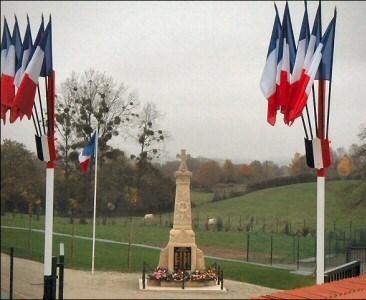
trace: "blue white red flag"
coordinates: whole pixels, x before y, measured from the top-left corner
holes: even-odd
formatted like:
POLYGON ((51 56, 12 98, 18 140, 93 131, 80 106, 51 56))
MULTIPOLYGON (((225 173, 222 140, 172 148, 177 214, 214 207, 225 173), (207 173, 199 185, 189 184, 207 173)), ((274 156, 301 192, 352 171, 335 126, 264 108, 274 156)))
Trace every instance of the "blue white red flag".
POLYGON ((14 25, 13 32, 10 44, 8 48, 4 64, 2 67, 1 82, 1 102, 3 109, 2 114, 5 122, 6 111, 10 109, 13 105, 13 101, 15 96, 15 89, 14 80, 16 69, 17 61, 20 57, 22 50, 22 45, 17 18, 14 25))
POLYGON ((21 54, 19 62, 18 60, 17 70, 15 76, 14 83, 17 89, 20 85, 23 78, 26 67, 28 65, 33 45, 29 19, 27 15, 27 21, 28 21, 26 30, 23 41, 22 53, 21 54))
POLYGON ((51 34, 51 22, 49 22, 35 51, 32 56, 30 61, 24 73, 24 76, 18 90, 14 100, 13 107, 11 112, 10 121, 12 124, 18 117, 22 118, 25 114, 30 120, 31 116, 37 87, 45 55, 46 48, 49 38, 51 34))
MULTIPOLYGON (((5 68, 7 54, 12 41, 11 35, 10 32, 7 22, 7 21, 4 17, 4 24, 2 37, 1 48, 1 83, 2 81, 2 75, 5 68)), ((5 115, 8 108, 9 107, 5 105, 5 98, 2 92, 1 93, 1 111, 0 116, 3 120, 5 124, 5 115)))
POLYGON ((96 147, 96 132, 94 132, 89 142, 79 155, 79 160, 81 168, 82 173, 87 173, 88 170, 90 165, 91 159, 94 156, 96 147))
POLYGON ((289 101, 287 109, 284 114, 284 122, 288 125, 288 119, 290 110, 293 109, 294 103, 294 99, 297 91, 301 76, 302 72, 304 72, 303 68, 306 54, 309 43, 310 37, 310 31, 308 17, 307 5, 305 0, 305 10, 301 27, 297 48, 295 61, 291 76, 289 101))
MULTIPOLYGON (((301 76, 298 88, 298 92, 296 97, 294 100, 295 102, 294 107, 291 111, 289 115, 289 120, 291 123, 302 114, 302 111, 306 105, 309 95, 321 62, 324 55, 324 66, 325 70, 321 72, 321 76, 331 79, 332 64, 333 60, 334 39, 335 35, 336 15, 336 9, 333 18, 328 26, 309 63, 309 67, 305 69, 301 76)), ((308 47, 310 49, 310 42, 308 47)), ((306 64, 306 57, 305 62, 306 64)))
POLYGON ((263 94, 268 101, 267 122, 273 126, 276 121, 276 116, 278 108, 278 104, 276 94, 276 85, 277 63, 278 51, 279 45, 279 41, 281 33, 281 25, 276 4, 275 5, 275 11, 276 13, 270 41, 268 49, 267 57, 265 65, 260 82, 260 87, 263 94))
POLYGON ((290 14, 288 2, 286 2, 282 25, 282 31, 280 40, 279 44, 278 65, 277 67, 278 69, 276 80, 277 84, 277 95, 280 107, 282 113, 285 113, 289 104, 290 94, 290 87, 291 75, 295 61, 296 53, 296 47, 294 39, 290 14))

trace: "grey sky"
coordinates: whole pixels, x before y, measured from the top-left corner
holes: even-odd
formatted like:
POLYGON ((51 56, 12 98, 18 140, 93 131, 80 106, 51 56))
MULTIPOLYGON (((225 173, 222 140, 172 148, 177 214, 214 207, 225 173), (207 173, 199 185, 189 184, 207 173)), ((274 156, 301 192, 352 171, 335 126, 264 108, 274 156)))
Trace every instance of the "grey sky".
MULTIPOLYGON (((272 127, 266 123, 267 102, 259 90, 259 81, 264 65, 274 18, 273 2, 70 2, 7 2, 1 1, 1 10, 12 28, 14 21, 13 14, 17 15, 23 36, 26 25, 26 13, 30 15, 33 37, 37 32, 42 11, 47 19, 50 12, 53 20, 54 67, 57 73, 57 84, 64 80, 73 70, 79 72, 91 67, 111 75, 118 81, 122 81, 132 90, 137 90, 142 102, 153 101, 165 116, 161 124, 173 136, 165 148, 169 156, 173 158, 180 148, 186 148, 191 155, 218 158, 229 158, 239 161, 274 159, 289 160, 296 151, 304 154, 303 133, 300 119, 291 127, 284 126, 280 114, 276 126, 272 127)), ((366 123, 365 95, 366 53, 366 2, 336 2, 330 1, 322 3, 323 31, 332 17, 334 5, 338 10, 333 78, 330 135, 333 148, 358 143, 357 134, 360 130, 361 123, 366 123)), ((19 124, 2 126, 2 138, 11 138, 25 143, 30 149, 35 150, 33 124, 25 119, 19 124)), ((303 2, 290 2, 290 9, 296 41, 303 14, 303 2)), ((137 148, 118 137, 112 143, 132 152, 137 148)), ((317 2, 308 2, 308 8, 311 27, 316 12, 317 2)), ((281 17, 285 2, 277 2, 281 17)))

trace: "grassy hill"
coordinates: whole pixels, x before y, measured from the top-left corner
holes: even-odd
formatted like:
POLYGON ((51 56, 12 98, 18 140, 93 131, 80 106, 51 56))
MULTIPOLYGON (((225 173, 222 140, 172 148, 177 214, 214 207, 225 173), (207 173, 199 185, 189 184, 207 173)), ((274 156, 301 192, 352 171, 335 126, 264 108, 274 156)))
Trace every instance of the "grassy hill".
MULTIPOLYGON (((277 219, 281 225, 285 221, 290 222, 293 229, 304 227, 304 219, 307 226, 314 229, 316 225, 316 183, 302 183, 261 190, 243 196, 215 202, 206 202, 193 208, 193 215, 200 218, 200 222, 204 221, 206 217, 216 217, 220 216, 225 223, 230 215, 230 223, 237 225, 242 217, 242 223, 247 223, 252 216, 255 221, 255 226, 263 226, 264 222, 267 226, 276 226, 277 219)), ((360 199, 366 198, 366 195, 361 195, 358 191, 362 181, 354 180, 338 180, 326 182, 326 229, 330 230, 342 228, 347 229, 351 226, 354 228, 359 227, 364 227, 366 224, 366 205, 360 205, 360 199)), ((195 203, 195 197, 201 198, 208 198, 207 193, 203 196, 198 193, 192 193, 192 202, 195 203)))

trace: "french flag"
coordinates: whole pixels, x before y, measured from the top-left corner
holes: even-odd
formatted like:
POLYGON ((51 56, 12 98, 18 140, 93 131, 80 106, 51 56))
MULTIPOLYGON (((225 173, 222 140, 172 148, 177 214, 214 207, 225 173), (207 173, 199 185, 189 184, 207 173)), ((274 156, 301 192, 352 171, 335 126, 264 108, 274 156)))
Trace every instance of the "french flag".
MULTIPOLYGON (((335 34, 336 14, 335 10, 334 16, 327 28, 311 59, 308 69, 305 69, 301 76, 298 89, 298 94, 294 100, 295 102, 294 109, 290 112, 289 119, 291 123, 297 118, 301 115, 303 110, 306 105, 310 92, 318 71, 320 63, 322 63, 321 73, 319 76, 323 79, 331 79, 332 64, 333 60, 334 38, 335 34)), ((311 45, 313 34, 309 43, 308 52, 311 45)), ((306 56, 305 59, 304 65, 306 62, 306 56)))
POLYGON ((51 22, 49 22, 40 41, 40 42, 33 54, 29 63, 25 70, 24 75, 14 100, 13 107, 11 112, 10 121, 12 124, 18 117, 22 118, 25 114, 29 120, 31 117, 34 101, 35 96, 40 75, 44 60, 47 42, 51 33, 51 22))
POLYGON ((28 22, 26 30, 23 41, 23 46, 22 50, 23 50, 21 54, 20 59, 18 62, 17 70, 15 75, 14 82, 16 88, 19 88, 22 80, 23 79, 25 70, 29 62, 31 56, 32 46, 33 48, 32 38, 29 20, 28 16, 27 15, 27 20, 28 22))
MULTIPOLYGON (((300 79, 297 81, 296 88, 294 87, 292 90, 292 104, 290 110, 288 114, 288 119, 290 119, 290 115, 292 115, 292 119, 287 121, 290 123, 293 123, 294 119, 293 119, 295 107, 298 105, 298 102, 301 97, 301 93, 303 93, 302 89, 302 85, 304 85, 307 78, 307 74, 309 74, 312 60, 314 56, 314 53, 320 42, 321 38, 321 7, 319 3, 312 30, 303 63, 300 79)), ((303 109, 306 105, 306 102, 303 107, 303 109)), ((301 112, 299 116, 302 114, 302 109, 301 112)), ((310 88, 311 90, 311 85, 310 88)))
POLYGON ((279 41, 281 33, 281 25, 276 4, 275 3, 275 8, 276 14, 274 23, 267 55, 266 63, 262 75, 260 82, 260 87, 263 94, 268 101, 267 122, 273 126, 275 125, 276 120, 276 116, 278 108, 278 104, 276 94, 276 85, 277 63, 278 51, 279 45, 279 41))
POLYGON ((96 143, 96 132, 94 132, 94 133, 86 147, 85 147, 79 155, 79 160, 81 168, 82 173, 87 173, 91 161, 91 157, 93 157, 95 153, 96 143))
POLYGON ((304 63, 309 43, 310 37, 310 31, 308 17, 307 5, 305 0, 305 10, 301 27, 297 48, 296 56, 294 65, 291 76, 290 89, 290 95, 289 104, 286 110, 284 117, 284 123, 288 124, 289 113, 292 108, 293 110, 294 103, 294 99, 296 95, 303 70, 304 63))
POLYGON ((20 58, 22 50, 22 44, 17 19, 16 19, 11 40, 2 69, 1 80, 1 101, 3 110, 2 111, 2 116, 5 123, 6 112, 13 106, 13 102, 15 95, 14 75, 15 76, 17 62, 20 58))
POLYGON ((279 44, 278 64, 277 66, 278 70, 276 79, 277 87, 277 95, 280 107, 282 113, 285 113, 289 104, 290 94, 290 79, 294 64, 296 55, 296 47, 294 39, 290 14, 288 2, 286 2, 282 25, 282 32, 279 44))
MULTIPOLYGON (((3 73, 6 62, 6 59, 9 48, 11 44, 12 40, 9 28, 6 20, 4 17, 4 23, 2 39, 1 48, 1 76, 3 73)), ((1 109, 0 118, 4 120, 4 124, 5 122, 5 115, 8 108, 5 104, 5 98, 3 98, 3 92, 1 92, 1 109)), ((3 91, 2 88, 2 82, 1 85, 1 91, 3 91)), ((2 75, 1 77, 1 83, 2 81, 2 75)))

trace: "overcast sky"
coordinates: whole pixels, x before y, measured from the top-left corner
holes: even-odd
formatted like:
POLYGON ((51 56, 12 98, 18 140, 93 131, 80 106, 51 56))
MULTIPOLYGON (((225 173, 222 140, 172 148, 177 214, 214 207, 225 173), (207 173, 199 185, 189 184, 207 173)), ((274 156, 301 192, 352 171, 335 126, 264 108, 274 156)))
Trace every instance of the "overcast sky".
MULTIPOLYGON (((91 67, 111 75, 118 81, 123 82, 132 90, 137 90, 141 102, 154 102, 165 116, 161 123, 162 128, 168 131, 172 138, 165 145, 167 156, 174 157, 183 147, 193 156, 202 156, 214 158, 229 158, 235 161, 262 160, 269 159, 286 162, 297 152, 304 153, 303 139, 304 135, 300 119, 292 127, 284 126, 280 115, 275 128, 266 123, 267 103, 259 88, 259 82, 264 65, 274 18, 273 2, 75 2, 15 2, 1 1, 1 11, 13 28, 15 13, 18 18, 22 36, 25 30, 27 12, 31 21, 33 38, 37 33, 42 11, 47 18, 51 12, 53 23, 53 54, 58 86, 73 71, 81 72, 91 67)), ((359 143, 357 135, 361 124, 366 122, 365 96, 366 92, 366 2, 337 2, 329 1, 322 4, 323 31, 332 18, 334 6, 338 9, 334 60, 330 130, 329 134, 333 148, 359 143)), ((3 138, 12 138, 26 144, 29 149, 35 151, 33 123, 27 119, 14 125, 1 126, 3 138)), ((289 2, 296 42, 301 23, 304 9, 303 2, 289 2)), ((129 152, 137 151, 137 147, 118 137, 112 143, 129 152)), ((308 2, 310 25, 312 26, 318 2, 308 2)), ((281 20, 285 2, 278 1, 281 20)))

